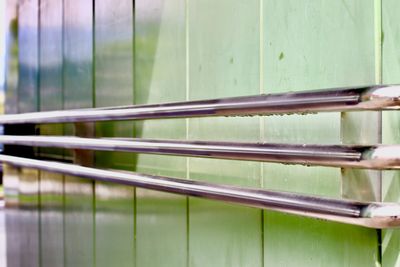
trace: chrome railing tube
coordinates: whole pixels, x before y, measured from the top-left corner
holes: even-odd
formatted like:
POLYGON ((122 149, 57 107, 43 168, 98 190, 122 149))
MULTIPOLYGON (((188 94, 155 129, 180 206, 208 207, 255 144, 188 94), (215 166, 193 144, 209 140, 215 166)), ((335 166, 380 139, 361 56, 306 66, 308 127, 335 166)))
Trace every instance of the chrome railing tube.
POLYGON ((400 109, 400 86, 394 85, 392 86, 376 86, 357 88, 344 88, 313 91, 293 92, 288 93, 238 97, 196 101, 179 102, 173 103, 101 108, 52 111, 4 115, 0 116, 0 124, 18 124, 29 123, 33 124, 46 123, 59 123, 93 121, 128 120, 179 118, 219 116, 241 116, 304 113, 335 111, 380 110, 400 109))
POLYGON ((309 217, 375 228, 388 228, 400 226, 400 204, 394 203, 357 202, 333 199, 282 192, 236 187, 189 180, 127 172, 123 172, 112 170, 105 170, 64 163, 24 158, 4 155, 0 155, 0 161, 15 166, 27 168, 31 168, 97 180, 110 182, 167 192, 235 203, 247 206, 261 208, 309 217))
POLYGON ((88 138, 61 136, 15 136, 5 135, 0 137, 0 143, 11 145, 36 146, 43 147, 56 147, 72 149, 78 149, 112 151, 118 151, 167 155, 212 158, 271 162, 290 164, 297 164, 342 167, 364 168, 375 169, 400 169, 400 145, 356 146, 334 145, 309 145, 287 144, 259 143, 196 141, 157 140, 143 139, 93 138, 88 138))

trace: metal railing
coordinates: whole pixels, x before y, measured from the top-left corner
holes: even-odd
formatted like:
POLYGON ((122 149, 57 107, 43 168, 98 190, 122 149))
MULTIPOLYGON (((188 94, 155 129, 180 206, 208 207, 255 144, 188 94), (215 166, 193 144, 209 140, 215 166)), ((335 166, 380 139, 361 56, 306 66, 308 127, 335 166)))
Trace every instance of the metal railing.
POLYGON ((358 202, 332 199, 289 193, 238 187, 181 179, 128 172, 123 172, 112 170, 105 170, 64 163, 24 158, 4 155, 0 155, 0 161, 18 167, 31 168, 97 180, 110 182, 133 186, 160 191, 211 199, 240 204, 246 206, 254 207, 326 220, 375 228, 390 228, 400 226, 400 204, 394 203, 358 202))
MULTIPOLYGON (((324 112, 338 111, 387 110, 400 110, 400 86, 376 86, 357 88, 344 88, 325 90, 228 98, 160 104, 40 112, 4 115, 0 116, 0 124, 27 124, 83 122, 203 117, 218 116, 242 116, 324 112)), ((113 151, 225 159, 246 160, 292 164, 378 169, 400 169, 400 145, 347 146, 343 145, 308 145, 230 142, 157 140, 117 138, 88 138, 61 136, 37 136, 5 135, 0 137, 0 144, 15 145, 113 151)), ((248 206, 262 208, 309 217, 375 228, 387 228, 400 226, 400 203, 359 202, 331 199, 290 193, 229 186, 174 178, 111 170, 105 170, 63 163, 4 155, 0 155, 0 161, 11 165, 48 171, 162 191, 236 203, 248 206)))
POLYGON ((293 164, 345 167, 377 169, 400 169, 400 145, 355 146, 335 145, 306 145, 284 144, 258 143, 187 141, 161 140, 135 139, 105 138, 89 138, 58 136, 13 136, 5 135, 0 137, 0 143, 12 145, 16 145, 46 147, 56 147, 72 149, 78 149, 112 151, 118 151, 167 155, 198 157, 210 158, 244 160, 293 164))
POLYGON ((326 90, 297 92, 289 93, 239 97, 215 99, 209 100, 191 101, 150 105, 143 105, 86 109, 51 111, 4 115, 0 116, 0 124, 17 124, 30 123, 34 124, 45 123, 59 123, 93 121, 128 120, 179 118, 221 116, 241 116, 264 115, 323 112, 334 111, 388 110, 400 109, 400 86, 391 86, 374 86, 358 88, 343 88, 326 90))

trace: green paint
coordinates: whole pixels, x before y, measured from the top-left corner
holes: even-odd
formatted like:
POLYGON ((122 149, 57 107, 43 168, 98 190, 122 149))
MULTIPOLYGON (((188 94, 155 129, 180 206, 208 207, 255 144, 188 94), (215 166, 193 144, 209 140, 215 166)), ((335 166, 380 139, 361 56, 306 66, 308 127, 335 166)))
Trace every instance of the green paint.
POLYGON ((374 29, 375 39, 375 83, 377 84, 381 84, 382 82, 382 0, 374 0, 374 25, 375 31, 374 29))
MULTIPOLYGON (((63 0, 63 86, 64 94, 63 105, 64 109, 88 108, 93 107, 93 102, 92 93, 93 89, 92 62, 92 36, 93 26, 92 22, 93 18, 91 1, 67 0, 63 0)), ((94 247, 93 243, 94 237, 94 224, 93 219, 94 213, 93 199, 94 201, 93 188, 93 182, 78 177, 68 176, 64 176, 64 266, 93 266, 94 262, 94 247)), ((82 151, 76 151, 72 153, 69 151, 67 155, 75 164, 84 164, 82 157, 82 151)), ((80 135, 81 130, 78 131, 74 125, 70 124, 64 128, 64 135, 80 135)), ((89 155, 86 154, 87 158, 84 162, 90 162, 89 155)))
MULTIPOLYGON (((382 41, 382 84, 390 83, 395 84, 400 83, 400 63, 399 59, 400 37, 398 33, 400 28, 397 22, 398 18, 398 11, 400 8, 400 2, 395 0, 386 0, 382 2, 382 38, 385 31, 385 42, 382 41)), ((391 230, 386 230, 382 231, 382 267, 393 267, 399 265, 400 257, 400 230, 395 229, 391 230)), ((387 144, 396 144, 400 143, 400 116, 398 112, 382 112, 382 143, 387 144)), ((382 171, 382 195, 383 201, 387 201, 400 202, 400 171, 382 171)))
POLYGON ((41 262, 40 266, 58 266, 63 265, 64 257, 64 227, 63 223, 64 219, 63 182, 63 175, 40 171, 40 182, 39 186, 40 194, 40 241, 41 239, 40 254, 41 262))
POLYGON ((39 100, 38 95, 39 90, 38 88, 39 82, 38 78, 39 70, 39 51, 38 47, 39 43, 38 41, 39 37, 38 30, 32 30, 32 28, 38 28, 38 19, 37 2, 34 0, 25 1, 19 5, 19 20, 18 18, 19 35, 20 41, 18 50, 19 54, 18 73, 21 78, 18 82, 18 108, 19 112, 31 112, 38 111, 39 100))
MULTIPOLYGON (((39 111, 58 110, 62 109, 63 105, 62 62, 63 64, 62 37, 62 1, 58 0, 54 1, 44 0, 41 3, 42 7, 39 23, 40 27, 39 54, 39 100, 39 111)), ((59 124, 53 124, 51 125, 40 125, 40 135, 63 135, 63 125, 59 124)), ((41 155, 48 158, 62 158, 64 153, 63 149, 53 148, 41 148, 39 150, 41 155)))
POLYGON ((19 206, 19 213, 17 219, 19 229, 18 233, 20 249, 20 266, 31 266, 33 267, 40 266, 41 262, 41 234, 39 229, 41 228, 41 215, 39 212, 40 203, 39 188, 39 171, 31 169, 25 168, 19 170, 18 174, 19 176, 18 194, 19 198, 18 202, 19 206))
MULTIPOLYGON (((160 0, 154 1, 140 0, 135 2, 136 21, 135 32, 135 104, 144 104, 183 101, 186 99, 185 54, 186 47, 185 24, 185 0, 160 0)), ((186 210, 187 202, 185 197, 137 188, 136 205, 137 209, 136 218, 136 266, 186 266, 187 258, 187 237, 186 210)), ((140 154, 136 158, 136 172, 177 177, 184 179, 186 175, 186 158, 140 154)), ((135 137, 139 138, 170 139, 182 140, 186 138, 186 125, 185 120, 180 119, 176 120, 149 120, 135 123, 135 137)))
MULTIPOLYGON (((315 89, 378 83, 399 83, 398 39, 397 11, 400 7, 396 0, 366 2, 361 0, 299 2, 295 0, 252 0, 245 2, 237 0, 202 1, 174 0, 135 1, 135 22, 132 1, 97 0, 93 19, 91 1, 64 0, 64 18, 62 51, 56 32, 42 26, 40 54, 41 59, 40 110, 102 106, 156 103, 315 89), (56 59, 54 66, 48 59, 56 59)), ((66 176, 64 186, 62 176, 43 172, 37 172, 6 169, 6 177, 17 176, 21 186, 16 198, 7 193, 7 199, 34 210, 20 212, 31 221, 24 221, 13 229, 28 235, 30 243, 25 239, 18 240, 18 248, 30 255, 13 260, 54 266, 60 257, 64 257, 66 266, 336 266, 375 266, 380 264, 391 267, 399 261, 400 234, 398 230, 382 231, 382 252, 379 251, 380 231, 249 208, 213 201, 103 183, 94 183, 75 177, 66 176), (40 189, 41 195, 25 192, 27 187, 40 189), (60 209, 63 201, 65 205, 62 224, 60 209), (45 186, 50 182, 57 185, 55 190, 45 186), (31 245, 40 242, 41 252, 31 245), (41 203, 40 218, 37 212, 41 203)), ((259 142, 337 144, 379 142, 378 128, 379 113, 327 113, 302 116, 274 116, 254 118, 205 118, 96 123, 96 136, 259 142)), ((345 197, 366 198, 343 189, 350 182, 367 180, 378 174, 369 171, 343 170, 343 177, 339 168, 292 166, 278 164, 123 153, 98 152, 96 156, 95 166, 249 187, 273 189, 338 198, 345 197)), ((25 110, 34 109, 40 100, 25 92, 35 91, 35 69, 21 69, 20 74, 27 78, 20 83, 18 109, 25 110)), ((386 170, 383 174, 382 194, 384 201, 399 201, 399 172, 386 170)), ((400 137, 398 113, 383 113, 383 143, 400 143, 400 137)), ((43 125, 40 134, 74 134, 72 126, 43 125)), ((61 18, 49 15, 49 7, 56 9, 58 1, 53 1, 41 12, 43 26, 61 18)), ((76 162, 89 164, 93 155, 77 153, 67 155, 76 162)), ((56 150, 41 150, 54 157, 66 155, 56 150)), ((91 125, 84 128, 89 134, 91 125)), ((25 50, 19 55, 24 58, 25 50)))
POLYGON ((65 251, 65 259, 64 266, 93 266, 93 187, 92 183, 77 177, 69 176, 65 176, 65 185, 64 189, 65 195, 64 225, 65 251))
MULTIPOLYGON (((38 103, 40 111, 53 110, 59 110, 63 108, 63 75, 62 71, 63 67, 62 32, 62 14, 63 10, 62 1, 54 1, 42 0, 39 19, 40 28, 38 29, 40 38, 39 42, 40 46, 38 51, 39 57, 39 95, 38 103)), ((63 176, 41 171, 39 174, 40 206, 40 225, 39 229, 40 241, 40 266, 59 266, 63 264, 64 258, 64 248, 63 201, 59 199, 63 192, 63 176)), ((60 124, 54 124, 52 125, 40 125, 40 135, 62 135, 64 126, 60 124)), ((63 157, 63 149, 45 148, 39 148, 41 156, 58 159, 63 157)), ((32 13, 35 9, 31 5, 30 8, 32 13)))
MULTIPOLYGON (((338 1, 328 2, 324 1, 266 0, 263 9, 264 25, 264 93, 275 93, 366 84, 374 83, 374 46, 373 41, 374 13, 373 4, 360 0, 342 2, 338 1), (272 60, 283 51, 291 56, 280 61, 272 60)), ((377 238, 374 230, 325 222, 272 212, 264 212, 264 266, 374 266, 377 255, 377 238)), ((318 144, 341 143, 341 113, 323 113, 310 115, 272 116, 265 118, 265 141, 281 143, 318 144)), ((297 166, 273 164, 264 164, 263 173, 263 187, 270 189, 341 198, 341 173, 339 168, 297 166)))
MULTIPOLYGON (((111 0, 99 0, 95 1, 94 28, 95 48, 94 55, 94 78, 95 88, 94 95, 96 107, 123 105, 130 105, 134 103, 133 54, 133 1, 125 0, 116 2, 111 0)), ((96 266, 135 266, 135 215, 135 189, 131 187, 109 183, 95 182, 95 262, 96 266), (108 209, 108 200, 121 203, 118 209, 112 210, 108 209)), ((134 170, 135 155, 131 153, 99 152, 94 154, 96 167, 129 170, 134 170)), ((133 122, 107 122, 103 123, 96 123, 96 137, 133 137, 134 133, 133 122)))
MULTIPOLYGON (((250 0, 246 2, 234 0, 224 0, 216 2, 208 0, 206 1, 189 1, 188 29, 189 35, 188 45, 189 63, 189 90, 190 100, 259 94, 259 19, 257 15, 259 11, 259 1, 250 0), (196 71, 199 64, 204 68, 202 72, 196 71)), ((189 198, 189 266, 193 267, 202 266, 262 266, 262 223, 260 210, 193 198, 189 198)), ((254 187, 260 187, 260 163, 252 162, 191 158, 189 162, 189 179, 254 187)), ((202 119, 189 119, 189 140, 258 141, 260 134, 259 118, 204 118, 202 119)))

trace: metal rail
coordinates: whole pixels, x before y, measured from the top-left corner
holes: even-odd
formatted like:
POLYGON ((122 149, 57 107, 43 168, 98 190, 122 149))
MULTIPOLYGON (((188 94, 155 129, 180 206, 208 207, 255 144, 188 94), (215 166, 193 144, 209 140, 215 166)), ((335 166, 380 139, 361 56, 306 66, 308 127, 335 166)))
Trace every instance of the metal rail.
POLYGON ((31 159, 4 155, 0 155, 0 161, 15 166, 27 168, 31 168, 97 180, 110 182, 167 192, 235 203, 247 206, 273 210, 286 213, 344 223, 359 225, 372 228, 390 228, 400 226, 400 204, 394 203, 358 202, 351 201, 330 199, 319 197, 282 192, 245 188, 195 181, 158 176, 148 175, 130 172, 122 172, 110 170, 105 170, 64 163, 31 159))
POLYGON ((56 147, 74 149, 117 151, 170 155, 227 159, 273 162, 289 164, 296 164, 374 169, 400 169, 400 145, 357 146, 329 145, 305 145, 287 144, 253 143, 214 142, 194 141, 154 140, 143 139, 91 138, 56 136, 15 136, 5 135, 0 137, 0 143, 11 145, 36 146, 43 147, 56 147))
POLYGON ((344 88, 314 91, 309 91, 264 95, 228 98, 160 104, 114 107, 91 109, 66 110, 4 115, 0 116, 0 124, 47 123, 59 123, 93 121, 128 120, 158 119, 219 116, 238 116, 304 113, 335 111, 385 110, 400 109, 400 86, 374 86, 358 88, 344 88))

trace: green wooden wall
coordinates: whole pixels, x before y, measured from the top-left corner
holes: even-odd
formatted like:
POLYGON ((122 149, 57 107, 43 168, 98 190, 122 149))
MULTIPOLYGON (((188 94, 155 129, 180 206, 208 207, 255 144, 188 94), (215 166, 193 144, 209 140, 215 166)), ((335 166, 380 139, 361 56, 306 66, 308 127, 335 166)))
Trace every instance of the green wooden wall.
MULTIPOLYGON (((400 68, 399 53, 400 27, 395 21, 398 16, 396 11, 400 9, 400 2, 391 0, 382 2, 382 83, 400 83, 400 68)), ((400 231, 396 230, 387 230, 382 232, 382 266, 400 266, 400 261, 399 249, 400 245, 400 231)), ((400 141, 400 119, 399 114, 395 113, 383 112, 382 119, 382 142, 388 144, 398 144, 400 141)), ((400 197, 399 195, 400 189, 399 171, 385 171, 382 175, 383 179, 382 184, 382 197, 383 201, 389 201, 400 202, 400 197)))
MULTIPOLYGON (((400 3, 395 0, 349 0, 337 1, 315 0, 213 0, 19 0, 19 87, 7 95, 11 102, 17 94, 19 112, 156 103, 376 84, 385 83, 400 83, 400 28, 397 22, 400 11, 400 3)), ((7 226, 9 230, 9 266, 327 266, 400 266, 400 230, 383 231, 317 220, 213 201, 100 182, 7 166, 5 176, 8 211, 7 226)), ((335 113, 260 117, 206 118, 52 125, 44 125, 37 128, 41 135, 72 135, 96 137, 116 137, 292 143, 345 144, 400 143, 399 118, 397 112, 335 113)), ((117 169, 249 187, 271 189, 340 198, 382 201, 400 201, 400 183, 398 171, 383 172, 322 167, 312 167, 251 162, 123 153, 70 151, 58 149, 41 149, 34 152, 44 157, 67 160, 83 165, 117 169), (363 195, 351 188, 364 188, 363 195)))

